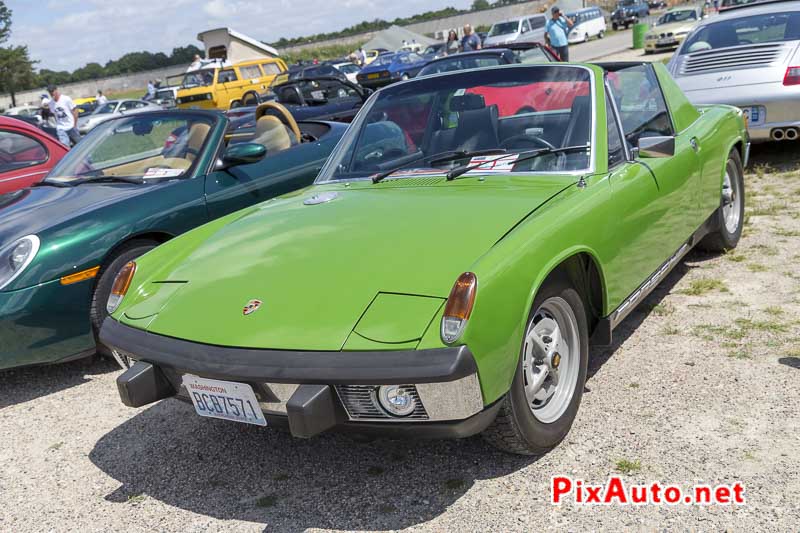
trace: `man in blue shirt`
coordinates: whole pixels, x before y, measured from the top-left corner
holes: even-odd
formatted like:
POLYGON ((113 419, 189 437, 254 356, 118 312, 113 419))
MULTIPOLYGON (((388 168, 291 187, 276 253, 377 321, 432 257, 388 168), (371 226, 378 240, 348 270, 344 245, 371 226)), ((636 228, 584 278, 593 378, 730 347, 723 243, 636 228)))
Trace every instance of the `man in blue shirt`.
POLYGON ((467 52, 481 49, 481 41, 479 37, 474 33, 470 23, 463 26, 464 34, 461 42, 461 46, 462 52, 467 52))
POLYGON ((547 43, 557 52, 562 61, 569 61, 568 40, 569 29, 574 25, 573 21, 562 15, 558 7, 554 6, 551 11, 552 17, 547 22, 545 27, 547 43))

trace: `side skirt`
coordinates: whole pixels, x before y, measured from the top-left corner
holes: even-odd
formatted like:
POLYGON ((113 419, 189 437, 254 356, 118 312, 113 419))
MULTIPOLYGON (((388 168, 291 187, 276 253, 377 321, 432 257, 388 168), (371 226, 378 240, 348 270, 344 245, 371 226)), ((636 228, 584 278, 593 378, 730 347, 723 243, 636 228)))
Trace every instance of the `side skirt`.
POLYGON ((688 240, 681 245, 677 251, 654 272, 608 316, 600 319, 595 328, 590 341, 592 346, 608 346, 612 344, 613 338, 613 330, 636 308, 669 273, 692 248, 709 233, 715 229, 716 210, 692 235, 688 240))

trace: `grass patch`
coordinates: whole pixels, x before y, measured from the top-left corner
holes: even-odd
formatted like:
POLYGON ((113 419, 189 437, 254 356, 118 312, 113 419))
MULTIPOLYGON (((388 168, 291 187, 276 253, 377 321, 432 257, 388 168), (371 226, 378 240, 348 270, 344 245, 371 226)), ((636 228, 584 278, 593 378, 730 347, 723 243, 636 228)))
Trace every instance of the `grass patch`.
POLYGON ((632 461, 625 459, 621 459, 616 462, 615 466, 615 470, 623 474, 627 475, 635 472, 639 472, 642 468, 639 460, 632 461))
POLYGON ((746 318, 737 318, 734 322, 737 326, 748 333, 751 331, 759 331, 781 333, 785 333, 789 331, 789 325, 785 323, 774 320, 754 320, 746 318))
POLYGON ((377 466, 369 466, 367 470, 367 474, 371 476, 378 476, 384 473, 385 470, 381 467, 377 466))
POLYGON ((141 88, 135 88, 122 91, 111 91, 106 93, 107 99, 141 99, 147 93, 146 86, 141 88))
POLYGON ((639 383, 634 383, 636 382, 628 384, 630 385, 628 386, 633 389, 636 389, 640 387, 639 383))
POLYGON ((268 508, 272 507, 276 505, 278 501, 278 496, 275 494, 268 494, 258 498, 255 503, 256 506, 260 508, 268 508))
POLYGON ((785 353, 788 357, 796 358, 800 358, 800 346, 793 346, 789 348, 788 348, 785 353))
POLYGON ((743 458, 746 460, 755 460, 755 456, 753 452, 748 450, 743 453, 743 458))
POLYGON ((738 349, 733 350, 727 353, 727 356, 734 359, 738 359, 742 360, 747 359, 752 359, 752 356, 748 348, 745 346, 738 349))
POLYGON ((755 250, 759 251, 762 255, 769 256, 774 256, 778 255, 778 248, 774 246, 770 246, 761 244, 758 244, 751 247, 754 251, 755 250))
POLYGON ((715 290, 721 292, 729 292, 729 290, 723 281, 715 278, 702 278, 700 279, 694 280, 690 283, 689 287, 678 292, 682 294, 693 296, 697 296, 705 294, 715 290))
POLYGON ((762 264, 758 263, 751 263, 747 265, 746 266, 747 268, 750 272, 757 273, 770 271, 768 267, 762 264))
POLYGON ((725 259, 732 262, 742 262, 746 260, 747 259, 745 255, 741 253, 732 251, 725 254, 725 259))
POLYGON ((775 317, 781 316, 784 314, 784 310, 780 307, 776 306, 768 306, 768 307, 764 309, 764 312, 769 315, 775 317))
POLYGON ((134 504, 134 505, 140 503, 144 501, 146 497, 144 494, 133 494, 135 495, 130 495, 127 500, 127 503, 134 504))
POLYGON ((773 230, 774 234, 781 237, 800 237, 800 231, 783 229, 784 228, 777 228, 773 230))
POLYGON ((661 333, 664 335, 672 336, 677 335, 682 331, 677 327, 673 325, 669 325, 662 328, 661 333))
POLYGON ((660 303, 650 308, 652 313, 658 316, 669 316, 675 312, 675 308, 671 305, 667 303, 660 303))
POLYGON ((464 487, 466 483, 463 479, 459 478, 452 478, 445 481, 445 487, 450 490, 458 490, 464 487))
POLYGON ((776 216, 783 213, 786 210, 787 206, 786 204, 772 203, 774 204, 754 204, 748 211, 749 216, 776 216))

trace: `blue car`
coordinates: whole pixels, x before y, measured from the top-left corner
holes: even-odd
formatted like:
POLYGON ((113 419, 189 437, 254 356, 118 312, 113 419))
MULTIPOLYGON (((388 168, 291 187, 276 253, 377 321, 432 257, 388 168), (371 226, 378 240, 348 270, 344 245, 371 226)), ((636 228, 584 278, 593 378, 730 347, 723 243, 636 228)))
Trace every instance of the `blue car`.
POLYGON ((357 76, 358 83, 363 87, 370 88, 378 88, 398 81, 412 78, 427 64, 428 60, 419 54, 412 52, 400 52, 393 54, 384 54, 377 57, 373 62, 362 69, 357 76))

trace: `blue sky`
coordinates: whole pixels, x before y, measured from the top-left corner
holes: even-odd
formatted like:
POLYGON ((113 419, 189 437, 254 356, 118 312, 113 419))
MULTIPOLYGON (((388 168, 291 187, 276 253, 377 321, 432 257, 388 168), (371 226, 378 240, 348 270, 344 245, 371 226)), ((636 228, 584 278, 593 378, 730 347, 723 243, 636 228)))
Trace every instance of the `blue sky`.
POLYGON ((380 18, 389 20, 447 6, 462 8, 469 7, 473 0, 160 0, 5 0, 6 5, 13 11, 11 44, 28 45, 32 58, 39 61, 38 67, 56 70, 72 70, 89 62, 103 63, 132 51, 170 52, 174 47, 190 44, 201 45, 196 39, 197 32, 226 25, 259 40, 272 41, 284 36, 289 37, 337 30, 361 21, 380 18))

